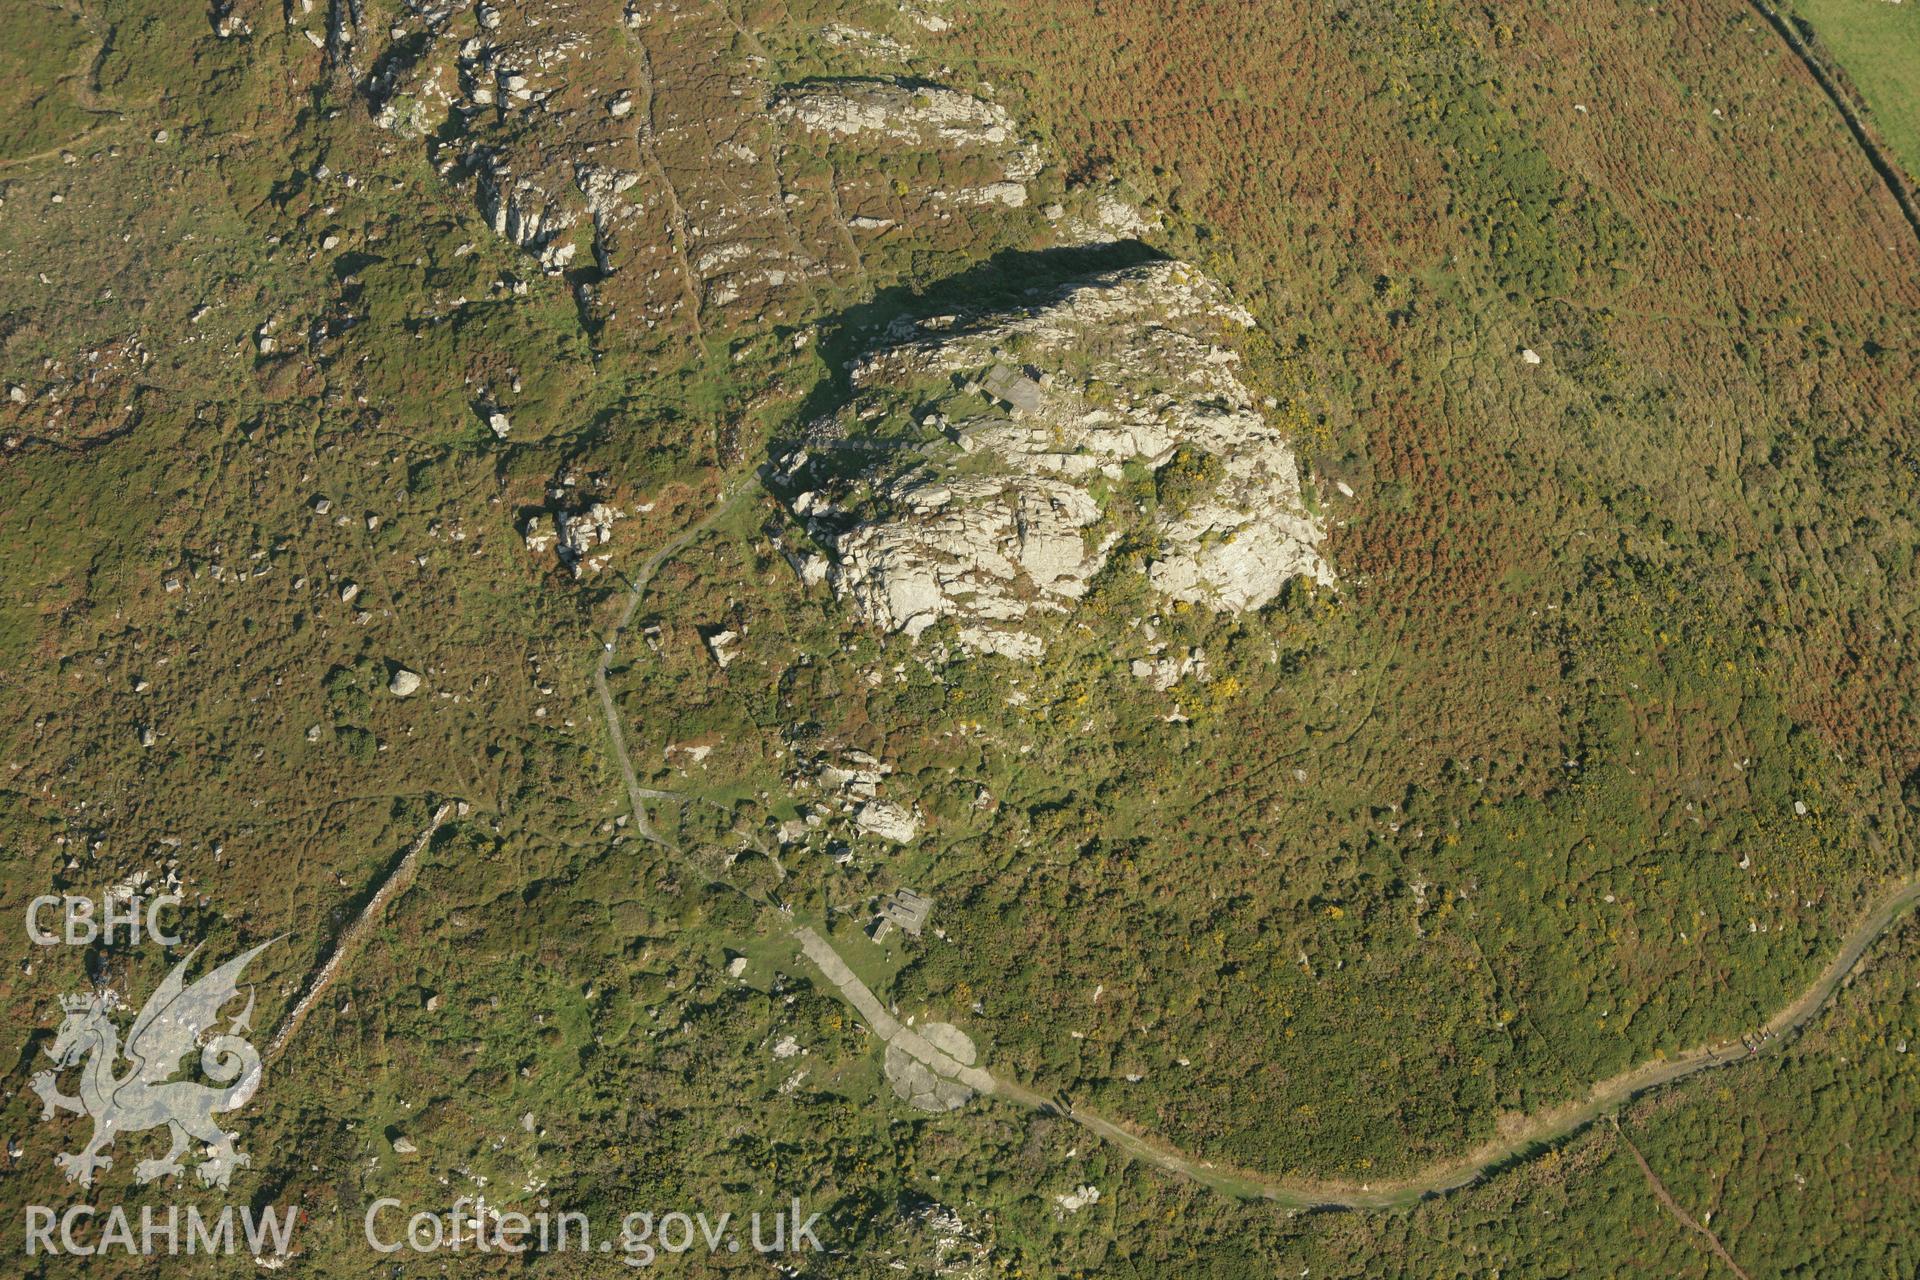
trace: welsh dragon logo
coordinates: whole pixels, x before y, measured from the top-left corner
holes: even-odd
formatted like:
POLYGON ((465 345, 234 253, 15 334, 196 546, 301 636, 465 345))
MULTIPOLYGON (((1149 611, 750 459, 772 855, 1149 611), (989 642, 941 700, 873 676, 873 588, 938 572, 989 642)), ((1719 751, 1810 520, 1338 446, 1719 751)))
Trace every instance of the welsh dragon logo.
POLYGON ((48 1054, 58 1066, 35 1075, 30 1083, 44 1104, 43 1121, 61 1110, 92 1117, 93 1135, 82 1152, 57 1154, 56 1163, 69 1180, 90 1187, 96 1171, 112 1166, 105 1152, 118 1136, 165 1125, 170 1130, 171 1147, 163 1158, 142 1160, 135 1168, 136 1181, 143 1183, 181 1172, 191 1139, 205 1146, 205 1156, 195 1170, 202 1185, 227 1188, 233 1170, 251 1163, 213 1116, 242 1107, 257 1092, 263 1074, 260 1055, 241 1033, 250 1032, 254 1001, 250 987, 246 1007, 221 1032, 201 1041, 226 1004, 238 996, 241 972, 274 939, 242 954, 188 985, 184 974, 201 948, 197 947, 174 966, 135 1018, 122 1049, 111 1015, 120 1003, 111 991, 60 997, 64 1017, 48 1054), (173 1079, 183 1068, 183 1058, 199 1049, 201 1070, 215 1085, 173 1079), (77 1097, 59 1092, 58 1073, 78 1064, 81 1070, 77 1097), (122 1056, 129 1065, 123 1074, 116 1074, 122 1056))

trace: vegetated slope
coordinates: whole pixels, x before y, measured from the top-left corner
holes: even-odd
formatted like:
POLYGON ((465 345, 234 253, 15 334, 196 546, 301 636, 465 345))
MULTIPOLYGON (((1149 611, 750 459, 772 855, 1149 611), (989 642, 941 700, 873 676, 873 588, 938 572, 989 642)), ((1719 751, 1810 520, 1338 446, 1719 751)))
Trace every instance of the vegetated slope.
POLYGON ((1702 1236, 1674 1218, 1625 1145, 1633 1142, 1676 1205, 1715 1234, 1741 1271, 1755 1280, 1809 1274, 1907 1275, 1919 1261, 1906 1219, 1920 1192, 1913 1142, 1920 1002, 1910 975, 1920 929, 1911 919, 1874 948, 1869 964, 1799 1041, 1753 1067, 1712 1074, 1682 1092, 1652 1098, 1620 1117, 1621 1132, 1602 1124, 1563 1148, 1498 1174, 1482 1186, 1401 1216, 1332 1216, 1277 1249, 1285 1265, 1318 1275, 1445 1274, 1452 1268, 1526 1276, 1576 1276, 1633 1273, 1702 1277, 1731 1275, 1702 1236))
POLYGON ((88 83, 99 47, 79 13, 26 0, 10 0, 0 13, 11 36, 0 67, 6 86, 4 105, 6 124, 0 127, 0 161, 10 161, 62 142, 83 129, 88 122, 88 83))
MULTIPOLYGON (((834 913, 839 944, 897 1001, 963 1022, 987 1055, 1203 1151, 1349 1177, 1466 1144, 1499 1111, 1561 1096, 1625 1060, 1722 1030, 1800 983, 1868 880, 1904 859, 1896 784, 1913 763, 1908 633, 1911 254, 1810 89, 1739 21, 1634 11, 1514 32, 1420 8, 1322 16, 1111 12, 1019 9, 946 42, 925 7, 856 49, 815 6, 656 5, 638 29, 672 115, 611 278, 589 273, 591 218, 559 274, 496 225, 467 176, 387 126, 331 25, 352 7, 244 8, 251 37, 219 40, 202 5, 111 4, 114 38, 97 80, 129 108, 95 135, 7 174, 4 281, 4 535, 6 906, 144 871, 189 888, 188 930, 215 951, 291 930, 261 967, 264 1026, 443 798, 467 799, 243 1118, 260 1196, 302 1205, 306 1270, 364 1275, 360 1213, 380 1194, 437 1207, 469 1191, 616 1217, 636 1207, 804 1202, 827 1213, 835 1274, 988 1253, 1012 1268, 1146 1274, 1387 1267, 1469 1238, 1525 1259, 1536 1207, 1564 1216, 1571 1267, 1595 1242, 1692 1258, 1622 1158, 1589 1184, 1544 1161, 1415 1220, 1291 1220, 1165 1178, 1061 1123, 979 1107, 932 1120, 894 1107, 867 1039, 715 875, 834 913), (696 875, 634 839, 586 680, 619 578, 573 574, 524 534, 598 502, 620 513, 597 552, 619 569, 703 519, 713 493, 900 313, 994 247, 1045 245, 1043 194, 1088 199, 1042 173, 1030 209, 927 207, 940 155, 880 182, 894 144, 793 138, 777 175, 717 149, 772 133, 732 92, 858 75, 1001 81, 1037 67, 1015 119, 1069 151, 1106 197, 1101 164, 1160 194, 1178 248, 1260 312, 1247 377, 1315 466, 1303 495, 1330 519, 1340 602, 1303 592, 1237 622, 1155 605, 1122 573, 1101 584, 1038 673, 883 641, 789 567, 804 534, 774 503, 749 502, 663 566, 639 628, 659 647, 611 674, 649 783, 689 794, 654 815, 705 859, 696 875), (769 218, 781 173, 815 220, 799 238, 832 267, 792 302, 706 280, 695 304, 675 260, 735 198, 769 218), (917 802, 925 836, 836 866, 829 840, 785 867, 770 830, 870 786, 917 802), (855 952, 857 910, 901 884, 937 892, 936 936, 855 952), (1626 1238, 1585 1213, 1642 1205, 1626 1238), (425 677, 410 698, 388 692, 397 666, 425 677)), ((126 949, 11 966, 0 998, 22 1028, 93 970, 144 991, 165 957, 126 949)), ((76 1143, 16 1082, 6 1112, 32 1198, 63 1204, 51 1154, 76 1143)), ((1892 1087, 1820 1132, 1839 1205, 1867 1182, 1835 1153, 1906 1104, 1892 1087)), ((492 119, 487 139, 571 182, 567 131, 492 119)), ((554 102, 597 124, 636 117, 580 76, 554 102)), ((405 44, 413 17, 365 8, 356 42, 405 44)), ((596 37, 632 30, 610 4, 566 19, 596 37)), ((1647 1134, 1634 1133, 1684 1203, 1706 1210, 1647 1134)), ((1013 258, 991 287, 1017 296, 1034 264, 1013 258)), ((134 1195, 127 1151, 100 1196, 134 1195)))
MULTIPOLYGON (((421 854, 416 876, 277 1061, 241 1127, 255 1160, 244 1193, 302 1206, 307 1268, 361 1276, 368 1257, 356 1209, 367 1190, 440 1205, 455 1166, 462 1187, 537 1187, 614 1220, 638 1204, 693 1203, 762 1182, 761 1208, 805 1194, 855 1247, 896 1195, 880 1139, 855 1137, 866 1122, 841 1093, 784 1100, 750 1023, 773 1017, 864 1085, 862 1040, 820 999, 768 973, 754 989, 729 978, 719 940, 754 930, 634 842, 590 707, 593 611, 619 588, 614 575, 583 580, 524 541, 531 521, 608 504, 621 516, 607 553, 667 540, 819 371, 814 353, 756 313, 647 327, 635 304, 624 326, 581 305, 573 285, 487 221, 468 188, 434 171, 422 140, 385 130, 344 60, 305 37, 328 34, 333 8, 245 8, 251 35, 219 38, 203 5, 111 4, 99 82, 125 109, 92 132, 46 132, 54 151, 7 169, 0 218, 0 537, 0 656, 10 711, 0 731, 0 905, 18 922, 31 898, 143 878, 184 889, 183 933, 215 955, 284 933, 260 959, 257 1028, 270 1027, 440 802, 467 804, 421 854), (734 1137, 792 1130, 799 1173, 734 1137), (401 1161, 388 1132, 411 1134, 425 1158, 401 1161), (422 678, 410 696, 394 692, 400 669, 422 678)), ((25 1146, 10 1203, 68 1203, 53 1155, 84 1142, 84 1120, 42 1124, 26 1077, 41 1069, 56 997, 98 978, 136 995, 150 991, 169 963, 159 948, 35 949, 15 927, 0 1002, 21 1034, 5 1114, 25 1146)), ((672 47, 696 65, 747 59, 725 22, 672 47)), ((127 1198, 147 1140, 126 1137, 97 1193, 127 1198)), ((670 255, 674 232, 657 220, 643 246, 670 255)), ((943 251, 960 263, 979 245, 962 229, 943 251)), ((363 40, 401 17, 365 8, 363 40)), ((795 301, 795 320, 838 299, 795 301)), ((866 266, 888 281, 884 248, 866 266)), ((594 29, 622 28, 614 5, 594 29)))
POLYGON ((1911 697, 1913 640, 1915 240, 1799 62, 1755 15, 1728 7, 1484 14, 1418 5, 1251 14, 1070 5, 986 7, 955 38, 991 75, 1019 75, 1026 107, 1080 169, 1122 176, 1168 209, 1181 251, 1195 253, 1286 339, 1299 409, 1324 432, 1314 479, 1335 523, 1331 560, 1353 583, 1338 614, 1299 635, 1302 681, 1270 686, 1110 763, 1086 739, 1050 761, 1053 799, 1030 808, 1036 831, 1074 830, 1065 864, 1039 856, 969 884, 981 917, 1032 921, 1007 943, 927 961, 930 990, 983 982, 1021 954, 1042 958, 1008 1002, 1040 1011, 1008 1048, 1039 1071, 1069 1072, 1144 1125, 1245 1160, 1361 1169, 1435 1150, 1636 1057, 1729 1028, 1803 982, 1867 886, 1912 863, 1905 785, 1920 757, 1911 697), (1054 1031, 1067 1008, 1095 1023, 1063 1062, 1054 1031), (1079 901, 1097 924, 1061 934, 1042 923, 1079 901), (1154 816, 1135 825, 1105 795, 1148 798, 1154 816))
MULTIPOLYGON (((9 852, 0 899, 17 920, 31 897, 143 878, 185 891, 184 932, 216 955, 284 933, 260 962, 259 1027, 272 1026, 434 811, 462 801, 283 1053, 244 1123, 248 1195, 301 1206, 303 1265, 317 1274, 364 1275, 363 1204, 384 1193, 439 1206, 451 1186, 568 1204, 610 1221, 641 1205, 807 1201, 828 1216, 833 1246, 883 1266, 923 1236, 905 1172, 923 1135, 943 1168, 1006 1166, 999 1120, 967 1115, 942 1132, 891 1132, 865 1038, 764 943, 752 911, 637 841, 592 711, 588 672, 619 576, 572 571, 537 534, 577 515, 613 532, 592 557, 632 557, 698 523, 725 470, 741 471, 827 368, 803 322, 911 274, 938 280, 1006 241, 1026 245, 1045 217, 1013 206, 1004 166, 958 167, 953 210, 923 208, 924 188, 876 181, 895 140, 798 143, 819 204, 838 172, 854 252, 829 224, 816 240, 836 272, 796 283, 789 319, 704 294, 696 313, 667 263, 693 234, 660 218, 627 226, 624 248, 663 263, 625 271, 605 310, 583 277, 507 235, 460 172, 438 172, 424 141, 384 126, 339 38, 353 9, 244 6, 216 22, 201 6, 114 4, 99 78, 127 110, 9 172, 0 235, 0 354, 8 393, 0 406, 0 634, 12 711, 1 734, 0 836, 9 852), (766 952, 749 983, 735 978, 727 945, 766 952), (959 199, 978 179, 995 188, 992 210, 959 199), (789 1038, 805 1049, 801 1068, 768 1051, 789 1038), (660 299, 673 322, 644 323, 660 299)), ((148 992, 169 961, 157 948, 34 953, 16 931, 0 999, 27 1034, 5 1110, 23 1145, 19 1198, 65 1204, 53 1154, 83 1142, 79 1120, 42 1124, 25 1077, 40 1069, 53 997, 97 979, 148 992)), ((717 116, 734 83, 704 71, 762 57, 723 9, 695 4, 648 15, 648 35, 687 62, 683 122, 717 116)), ((779 679, 737 694, 716 681, 698 632, 687 630, 701 676, 622 703, 649 734, 702 714, 777 732, 779 679)), ((700 569, 743 548, 756 585, 781 564, 760 527, 775 511, 751 508, 665 574, 674 618, 720 617, 728 580, 700 569)), ((898 58, 829 59, 821 19, 764 17, 752 30, 783 50, 763 90, 836 71, 899 72, 898 58)), ((728 169, 701 164, 724 132, 682 135, 664 170, 727 188, 728 169)), ((143 1136, 127 1138, 97 1194, 132 1196, 143 1136)), ((795 619, 809 650, 834 652, 845 620, 818 609, 795 619)), ((355 42, 420 18, 364 9, 355 42)), ((679 820, 730 819, 725 805, 700 803, 679 820)), ((779 221, 772 183, 753 213, 779 221)))

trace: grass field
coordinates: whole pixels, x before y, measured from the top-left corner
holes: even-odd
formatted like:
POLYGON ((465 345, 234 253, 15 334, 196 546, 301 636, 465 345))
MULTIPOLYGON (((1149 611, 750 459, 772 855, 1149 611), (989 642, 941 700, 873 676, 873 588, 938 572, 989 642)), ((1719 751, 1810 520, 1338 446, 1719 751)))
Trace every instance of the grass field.
POLYGON ((1910 178, 1920 174, 1920 6, 1879 0, 1795 0, 1794 11, 1810 25, 1866 99, 1875 124, 1910 178))
POLYGON ((5 0, 0 5, 0 28, 9 33, 0 46, 0 160, 10 160, 62 142, 84 128, 89 117, 74 91, 71 77, 88 71, 83 57, 97 44, 79 17, 59 7, 27 0, 5 0))

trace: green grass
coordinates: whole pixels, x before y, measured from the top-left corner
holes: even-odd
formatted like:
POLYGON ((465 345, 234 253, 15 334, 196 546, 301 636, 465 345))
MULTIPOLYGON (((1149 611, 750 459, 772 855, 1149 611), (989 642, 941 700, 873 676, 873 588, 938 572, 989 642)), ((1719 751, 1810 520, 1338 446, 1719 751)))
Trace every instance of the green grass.
POLYGON ((1878 129, 1909 176, 1920 175, 1920 7, 1877 0, 1797 0, 1793 8, 1811 24, 1818 38, 1831 50, 1866 101, 1878 129))
POLYGON ((71 77, 88 72, 83 57, 96 43, 79 17, 54 5, 22 0, 0 0, 0 27, 9 33, 0 53, 0 159, 13 159, 58 145, 84 131, 90 118, 72 90, 71 77))

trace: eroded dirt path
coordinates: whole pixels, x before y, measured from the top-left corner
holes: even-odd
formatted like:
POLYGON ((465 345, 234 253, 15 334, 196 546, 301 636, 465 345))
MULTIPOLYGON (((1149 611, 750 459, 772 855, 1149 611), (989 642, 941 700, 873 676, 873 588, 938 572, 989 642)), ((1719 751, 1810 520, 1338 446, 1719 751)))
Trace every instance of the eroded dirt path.
POLYGON ((641 786, 631 758, 619 713, 607 681, 607 671, 616 658, 619 645, 640 606, 654 575, 665 562, 705 533, 732 511, 737 503, 759 490, 758 478, 750 478, 729 491, 725 489, 703 519, 658 548, 629 579, 627 601, 611 633, 604 639, 592 676, 596 694, 607 729, 609 742, 628 794, 635 828, 642 837, 662 847, 672 847, 652 828, 645 802, 662 794, 641 786))
POLYGON ((1751 1280, 1750 1276, 1739 1266, 1710 1227, 1687 1212, 1675 1199, 1638 1148, 1620 1127, 1616 1116, 1613 1122, 1614 1129, 1638 1165, 1655 1196, 1672 1216, 1684 1226, 1704 1237, 1715 1255, 1741 1280, 1751 1280))
POLYGON ((1002 1084, 984 1068, 963 1064, 893 1017, 832 947, 812 929, 802 926, 792 930, 805 955, 866 1021, 870 1031, 888 1045, 898 1047, 943 1077, 956 1080, 983 1095, 999 1092, 1002 1084))
MULTIPOLYGON (((1441 1161, 1402 1178, 1361 1183, 1308 1180, 1269 1180, 1257 1173, 1199 1160, 1077 1106, 1066 1114, 1137 1155, 1220 1190, 1245 1198, 1261 1198, 1298 1209, 1393 1209, 1468 1186, 1490 1172, 1566 1138, 1596 1120, 1611 1115, 1637 1096, 1710 1069, 1734 1066, 1776 1053, 1825 1008, 1868 948, 1920 901, 1920 881, 1904 881, 1890 888, 1847 934, 1837 955, 1808 988, 1756 1029, 1669 1057, 1654 1059, 1594 1084, 1585 1097, 1532 1114, 1504 1136, 1447 1161, 1441 1161)), ((1001 1095, 1045 1101, 1002 1080, 1001 1095)))

